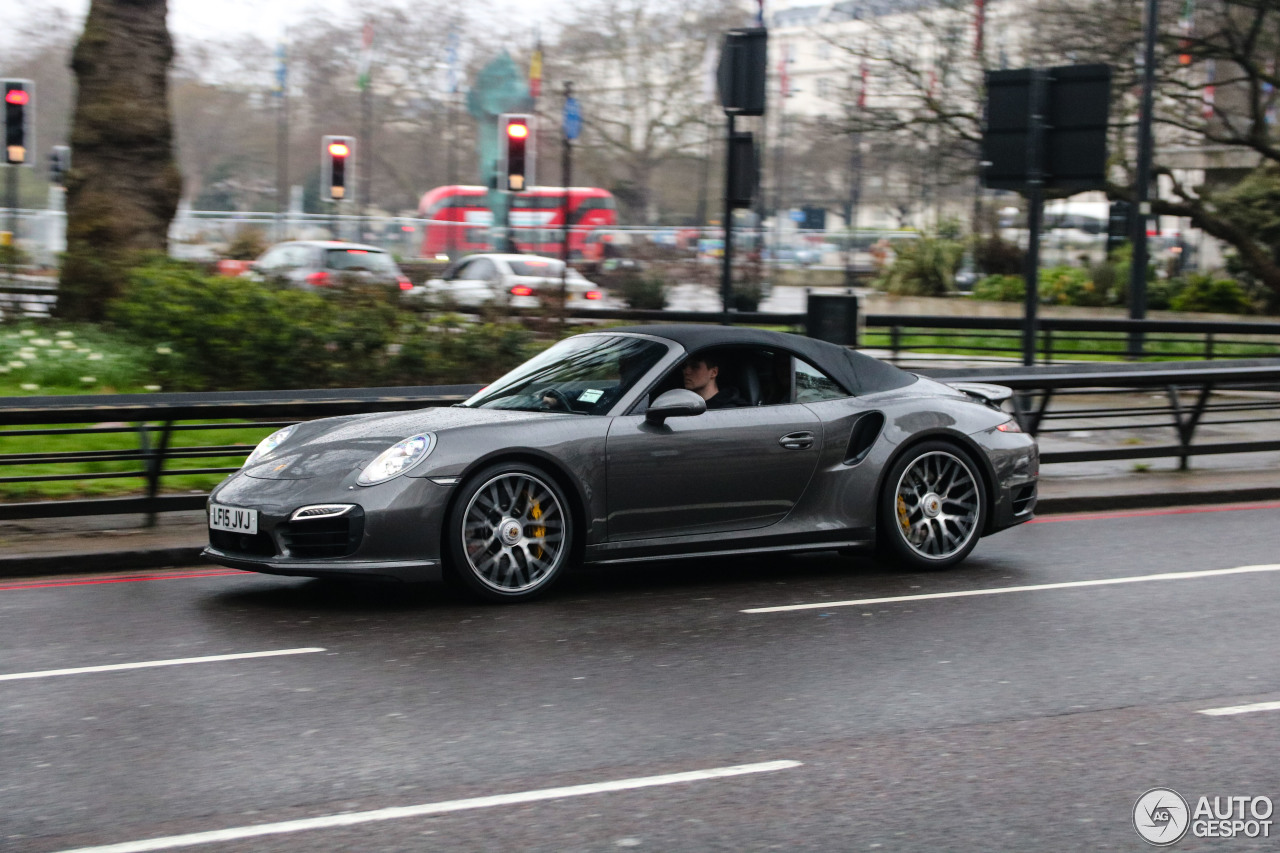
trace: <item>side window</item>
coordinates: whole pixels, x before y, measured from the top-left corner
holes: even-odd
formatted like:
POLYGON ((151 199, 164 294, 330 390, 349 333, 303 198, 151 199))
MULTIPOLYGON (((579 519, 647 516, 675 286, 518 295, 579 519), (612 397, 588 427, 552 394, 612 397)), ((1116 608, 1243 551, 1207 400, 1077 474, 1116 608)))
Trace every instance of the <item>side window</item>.
POLYGON ((311 251, 305 246, 295 246, 289 248, 286 253, 283 260, 283 267, 293 269, 309 266, 311 251))
POLYGON ((796 402, 803 403, 844 398, 850 396, 836 381, 808 363, 799 359, 795 359, 795 370, 796 402))
POLYGON ((442 279, 446 281, 450 281, 462 279, 467 276, 471 262, 463 260, 451 271, 447 270, 442 279))
POLYGON ((260 257, 256 263, 256 267, 262 271, 270 271, 275 269, 281 265, 286 250, 282 247, 278 247, 270 250, 260 257))
POLYGON ((487 259, 477 259, 468 266, 465 275, 465 279, 472 280, 487 281, 496 277, 496 268, 494 264, 487 259))

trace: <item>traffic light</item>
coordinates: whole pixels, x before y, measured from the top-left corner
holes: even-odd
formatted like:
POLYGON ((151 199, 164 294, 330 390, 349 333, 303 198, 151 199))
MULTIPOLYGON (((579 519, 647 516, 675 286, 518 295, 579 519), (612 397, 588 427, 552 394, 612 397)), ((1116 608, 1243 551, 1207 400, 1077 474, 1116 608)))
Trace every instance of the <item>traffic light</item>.
POLYGON ((323 139, 322 157, 323 169, 321 193, 324 197, 336 201, 344 200, 347 196, 347 176, 351 167, 350 162, 354 158, 355 137, 327 135, 323 139))
POLYGON ((50 183, 59 186, 65 186, 66 175, 70 168, 70 160, 71 150, 69 146, 63 145, 54 145, 50 151, 50 183))
POLYGON ((499 189, 517 192, 525 191, 533 184, 534 138, 531 116, 526 114, 504 114, 499 117, 499 189))
POLYGON ((34 146, 30 131, 33 89, 33 82, 29 80, 7 80, 3 82, 4 100, 5 164, 21 165, 28 162, 27 151, 34 146))
POLYGON ((1132 205, 1124 201, 1116 201, 1111 203, 1109 211, 1109 217, 1106 241, 1106 254, 1110 255, 1125 244, 1130 239, 1130 228, 1132 205))

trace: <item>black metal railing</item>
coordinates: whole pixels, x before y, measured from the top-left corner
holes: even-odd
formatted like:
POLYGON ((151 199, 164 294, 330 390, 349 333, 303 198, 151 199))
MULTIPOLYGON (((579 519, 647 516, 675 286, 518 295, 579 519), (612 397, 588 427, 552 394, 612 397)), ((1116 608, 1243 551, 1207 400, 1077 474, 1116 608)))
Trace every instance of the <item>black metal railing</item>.
MULTIPOLYGON (((474 393, 480 385, 310 391, 0 398, 0 441, 72 437, 91 447, 101 436, 131 436, 126 445, 106 450, 76 449, 0 452, 0 470, 34 469, 0 478, 7 485, 111 479, 141 481, 139 492, 126 497, 0 502, 0 520, 126 513, 146 514, 203 508, 206 494, 165 494, 165 481, 183 474, 229 474, 238 468, 253 445, 209 443, 178 447, 175 437, 212 435, 219 430, 252 428, 266 432, 293 422, 337 415, 405 410, 456 403, 474 393), (116 469, 65 473, 67 464, 108 463, 116 469)), ((1012 408, 1026 432, 1042 436, 1079 429, 1082 422, 1097 432, 1145 428, 1168 429, 1169 443, 1115 446, 1043 453, 1043 464, 1169 457, 1178 458, 1184 467, 1196 455, 1280 450, 1280 359, 1234 362, 1129 365, 1093 364, 1058 367, 934 370, 929 374, 944 381, 963 379, 1003 384, 1016 390, 1012 408), (1247 425, 1252 437, 1244 441, 1196 443, 1197 432, 1205 426, 1247 425)))

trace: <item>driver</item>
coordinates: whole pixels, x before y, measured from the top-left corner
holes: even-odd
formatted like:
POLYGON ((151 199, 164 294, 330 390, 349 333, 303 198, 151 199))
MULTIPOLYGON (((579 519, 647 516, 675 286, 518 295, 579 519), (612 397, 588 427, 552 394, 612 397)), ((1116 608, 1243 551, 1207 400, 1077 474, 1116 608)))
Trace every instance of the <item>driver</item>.
POLYGON ((741 398, 736 389, 730 386, 720 388, 717 381, 720 370, 719 359, 713 355, 699 355, 687 358, 682 367, 683 387, 700 395, 706 402, 706 409, 715 409, 747 406, 747 401, 741 398))

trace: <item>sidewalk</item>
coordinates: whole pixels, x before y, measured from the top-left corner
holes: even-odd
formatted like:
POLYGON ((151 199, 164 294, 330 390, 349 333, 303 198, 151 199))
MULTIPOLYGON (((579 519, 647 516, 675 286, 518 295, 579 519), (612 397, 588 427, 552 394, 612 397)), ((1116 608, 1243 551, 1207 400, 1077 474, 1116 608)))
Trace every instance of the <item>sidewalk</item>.
MULTIPOLYGON (((0 522, 0 578, 68 575, 205 565, 198 556, 208 537, 203 511, 163 514, 154 527, 147 527, 144 516, 104 516, 0 522)), ((1253 468, 1244 460, 1218 457, 1213 465, 1203 465, 1207 460, 1193 460, 1192 471, 1176 471, 1176 460, 1152 460, 1151 470, 1142 472, 1109 470, 1104 466, 1053 466, 1062 469, 1083 468, 1083 473, 1043 473, 1037 514, 1126 510, 1202 504, 1257 503, 1280 500, 1280 454, 1251 454, 1266 458, 1253 468)))

